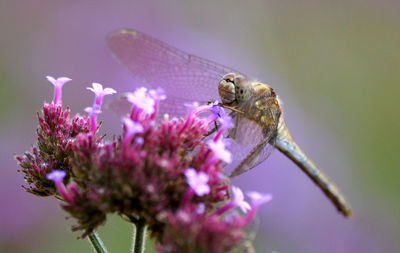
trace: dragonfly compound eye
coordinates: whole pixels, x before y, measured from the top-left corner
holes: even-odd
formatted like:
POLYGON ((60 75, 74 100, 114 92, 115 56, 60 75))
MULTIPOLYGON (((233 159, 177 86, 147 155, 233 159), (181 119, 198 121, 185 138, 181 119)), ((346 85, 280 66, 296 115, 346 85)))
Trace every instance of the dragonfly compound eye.
POLYGON ((240 102, 241 101, 246 101, 250 99, 250 83, 248 79, 241 75, 237 75, 234 79, 235 90, 236 96, 236 100, 240 102))
POLYGON ((224 78, 219 82, 218 89, 219 95, 223 104, 230 104, 234 102, 236 98, 235 93, 235 87, 233 82, 227 78, 226 79, 224 78))

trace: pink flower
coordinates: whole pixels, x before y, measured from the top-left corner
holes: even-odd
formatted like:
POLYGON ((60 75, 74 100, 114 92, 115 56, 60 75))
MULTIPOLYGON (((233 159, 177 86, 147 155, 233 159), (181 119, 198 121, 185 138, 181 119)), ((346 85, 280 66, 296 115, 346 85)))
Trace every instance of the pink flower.
POLYGON ((107 88, 103 89, 103 87, 101 84, 97 83, 92 83, 92 87, 87 87, 87 89, 95 93, 96 97, 95 98, 95 104, 100 107, 101 105, 102 100, 105 95, 108 95, 116 93, 116 91, 115 90, 111 88, 107 88))
POLYGON ((223 116, 224 114, 225 116, 225 112, 222 107, 218 106, 218 101, 212 101, 214 102, 209 102, 207 105, 212 113, 212 115, 207 118, 208 125, 214 121, 218 118, 223 116))
POLYGON ((214 153, 214 157, 227 163, 231 163, 232 159, 231 154, 226 148, 225 150, 225 145, 222 139, 219 139, 215 141, 213 140, 209 140, 207 143, 209 147, 213 152, 214 153))
POLYGON ((209 177, 206 173, 202 172, 198 172, 194 169, 193 168, 189 168, 185 171, 185 175, 187 179, 189 186, 193 189, 197 196, 203 196, 209 193, 210 192, 210 188, 208 184, 207 183, 209 179, 209 177))
POLYGON ((200 102, 195 101, 190 103, 186 102, 185 101, 184 105, 188 110, 190 112, 196 109, 200 106, 199 103, 200 102))
POLYGON ((47 179, 51 180, 57 184, 60 183, 62 183, 63 178, 66 176, 66 172, 61 170, 55 170, 50 173, 46 175, 47 179))
POLYGON ((225 129, 224 130, 234 127, 234 125, 232 121, 232 118, 228 115, 224 115, 218 118, 218 122, 221 124, 221 128, 225 129))
POLYGON ((243 213, 247 213, 247 211, 251 209, 250 205, 244 200, 244 196, 243 193, 239 187, 232 186, 233 200, 232 202, 233 204, 241 209, 243 213))
POLYGON ((143 87, 142 87, 138 89, 133 93, 128 93, 127 96, 128 101, 138 108, 142 109, 145 113, 149 114, 153 114, 155 110, 154 105, 155 107, 155 100, 147 93, 147 89, 143 87))
POLYGON ((94 136, 97 130, 97 127, 96 122, 97 114, 103 113, 102 112, 99 106, 95 104, 93 107, 87 107, 83 110, 86 112, 90 115, 91 125, 91 131, 94 136))
POLYGON ((250 205, 244 200, 244 196, 243 193, 240 188, 233 186, 232 185, 232 190, 233 198, 231 202, 223 206, 216 211, 215 214, 220 215, 225 212, 235 207, 239 207, 242 211, 243 213, 247 213, 247 211, 251 209, 250 205))
POLYGON ((149 90, 149 94, 153 99, 157 101, 164 100, 166 99, 166 97, 164 89, 160 88, 156 88, 158 89, 153 89, 149 90))
POLYGON ((225 111, 224 111, 223 107, 219 106, 219 102, 217 101, 213 101, 213 102, 209 104, 212 106, 212 111, 216 116, 221 117, 225 115, 225 111))
POLYGON ((272 200, 272 195, 270 194, 264 194, 254 191, 249 191, 251 192, 247 192, 247 196, 251 198, 253 207, 254 206, 258 206, 262 204, 266 203, 272 200))
POLYGON ((61 170, 54 170, 46 176, 48 180, 52 180, 55 183, 58 190, 60 194, 66 201, 71 202, 72 200, 72 199, 67 192, 62 182, 64 177, 66 176, 66 172, 61 170))
POLYGON ((254 216, 257 210, 260 205, 268 202, 273 199, 271 194, 263 194, 255 191, 252 191, 247 193, 247 194, 252 200, 252 204, 250 212, 248 213, 244 219, 244 224, 248 224, 254 216))
POLYGON ((228 115, 225 114, 221 116, 216 120, 220 123, 220 127, 217 132, 213 140, 216 142, 222 138, 224 132, 228 129, 234 127, 234 125, 232 122, 232 118, 228 115))
POLYGON ((47 80, 51 82, 54 86, 55 90, 54 91, 54 104, 60 104, 61 106, 62 87, 66 82, 71 81, 71 79, 66 77, 60 77, 56 79, 50 76, 46 76, 47 80))
POLYGON ((144 130, 142 124, 134 122, 132 119, 125 117, 123 119, 123 123, 125 127, 126 131, 124 137, 124 144, 127 144, 133 136, 137 133, 142 133, 144 130))

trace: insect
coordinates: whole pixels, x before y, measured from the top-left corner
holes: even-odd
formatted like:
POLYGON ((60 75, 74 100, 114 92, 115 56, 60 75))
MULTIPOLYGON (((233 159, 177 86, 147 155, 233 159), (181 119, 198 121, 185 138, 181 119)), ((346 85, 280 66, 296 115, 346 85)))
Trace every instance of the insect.
POLYGON ((235 109, 230 112, 234 126, 229 132, 229 138, 234 141, 228 146, 236 159, 230 166, 232 170, 230 177, 239 175, 253 168, 264 161, 275 147, 295 163, 325 194, 345 217, 350 217, 352 213, 351 209, 344 196, 340 191, 294 141, 283 118, 280 101, 274 90, 269 85, 252 80, 240 72, 203 58, 189 54, 141 32, 127 29, 123 29, 107 35, 106 42, 109 49, 116 60, 130 71, 135 79, 154 88, 161 87, 165 89, 167 94, 167 100, 160 109, 161 113, 173 113, 178 116, 185 114, 185 109, 182 105, 186 101, 209 101, 213 99, 220 100, 222 106, 235 109))

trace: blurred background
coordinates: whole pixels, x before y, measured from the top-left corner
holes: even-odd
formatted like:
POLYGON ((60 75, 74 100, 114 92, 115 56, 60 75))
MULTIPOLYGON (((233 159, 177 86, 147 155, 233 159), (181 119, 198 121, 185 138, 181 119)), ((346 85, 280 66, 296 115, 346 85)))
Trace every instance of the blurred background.
MULTIPOLYGON (((312 182, 293 164, 277 151, 262 165, 235 179, 234 183, 245 190, 255 190, 273 193, 274 200, 259 210, 259 230, 255 241, 257 252, 400 252, 400 188, 398 180, 400 175, 400 121, 399 117, 400 101, 400 2, 395 0, 330 0, 201 1, 49 1, 22 1, 0 0, 0 233, 0 252, 92 252, 87 240, 77 240, 79 233, 70 232, 71 221, 52 198, 39 198, 24 192, 21 186, 24 182, 22 174, 18 173, 14 155, 23 153, 35 143, 36 113, 44 101, 51 101, 54 87, 45 79, 46 75, 70 77, 74 80, 63 87, 63 102, 70 105, 73 113, 78 113, 92 103, 93 95, 85 89, 94 81, 123 92, 132 89, 133 77, 111 58, 103 40, 107 33, 125 27, 138 29, 191 53, 219 62, 268 83, 276 90, 284 104, 285 118, 296 140, 316 163, 338 184, 353 206, 354 216, 351 220, 343 218, 312 182)), ((129 252, 131 227, 112 215, 99 232, 111 252, 129 252)), ((99 117, 105 121, 103 131, 120 132, 120 124, 118 118, 107 112, 99 117)), ((154 252, 150 243, 145 252, 154 252)))

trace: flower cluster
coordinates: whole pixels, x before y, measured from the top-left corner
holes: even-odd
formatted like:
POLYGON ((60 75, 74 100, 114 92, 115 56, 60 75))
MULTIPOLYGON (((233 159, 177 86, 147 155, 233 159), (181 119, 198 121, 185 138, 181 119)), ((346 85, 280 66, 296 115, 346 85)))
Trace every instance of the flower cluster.
POLYGON ((157 248, 160 252, 177 253, 182 252, 197 252, 201 253, 214 252, 229 252, 238 245, 240 240, 244 239, 245 235, 243 230, 253 217, 259 205, 270 201, 272 197, 269 194, 265 195, 254 192, 248 194, 252 201, 251 207, 245 200, 242 192, 239 188, 232 186, 233 198, 223 206, 205 211, 203 205, 199 205, 185 206, 173 214, 168 215, 168 222, 162 238, 162 245, 158 245, 157 248), (238 206, 246 215, 242 216, 237 213, 230 213, 226 214, 226 212, 238 206))
POLYGON ((188 105, 189 111, 186 118, 157 120, 157 106, 166 98, 162 89, 150 90, 141 88, 127 95, 127 99, 132 105, 131 111, 122 120, 122 135, 111 140, 96 136, 98 129, 97 116, 101 111, 102 100, 105 95, 114 94, 115 90, 108 88, 103 89, 102 85, 95 83, 89 89, 96 94, 92 107, 84 108, 88 115, 69 117, 69 109, 63 109, 61 98, 61 86, 71 79, 47 77, 55 87, 54 101, 50 104, 44 104, 41 115, 38 114, 39 126, 37 131, 38 141, 31 151, 16 157, 27 182, 26 191, 41 196, 55 195, 62 200, 61 207, 78 221, 72 230, 82 230, 85 237, 105 221, 107 214, 114 213, 133 219, 139 217, 144 220, 158 244, 157 249, 161 252, 230 252, 246 235, 243 229, 249 222, 260 204, 269 200, 270 196, 252 192, 249 196, 252 200, 252 206, 247 203, 241 190, 230 185, 229 180, 223 173, 223 163, 230 163, 232 159, 224 144, 223 133, 232 126, 230 119, 216 103, 202 106, 195 104, 188 105), (212 136, 205 138, 209 133, 215 119, 219 121, 219 127, 212 136), (213 111, 212 117, 201 118, 200 114, 205 111, 213 111), (229 210, 237 208, 247 215, 229 210))
POLYGON ((56 189, 53 183, 46 178, 47 174, 57 169, 65 171, 69 174, 71 167, 70 158, 72 154, 72 143, 78 134, 88 134, 90 129, 90 123, 87 117, 76 115, 72 118, 68 117, 70 112, 69 108, 63 110, 61 103, 61 89, 62 85, 71 79, 63 77, 56 80, 51 77, 47 77, 50 82, 52 82, 55 88, 55 94, 53 104, 44 103, 41 114, 37 114, 39 125, 37 132, 37 145, 33 148, 31 152, 27 152, 22 156, 17 156, 16 158, 25 176, 25 179, 29 186, 25 189, 29 192, 41 196, 48 196, 56 194, 56 189))

